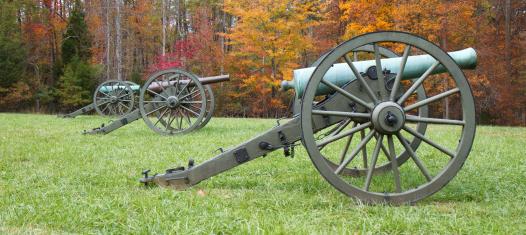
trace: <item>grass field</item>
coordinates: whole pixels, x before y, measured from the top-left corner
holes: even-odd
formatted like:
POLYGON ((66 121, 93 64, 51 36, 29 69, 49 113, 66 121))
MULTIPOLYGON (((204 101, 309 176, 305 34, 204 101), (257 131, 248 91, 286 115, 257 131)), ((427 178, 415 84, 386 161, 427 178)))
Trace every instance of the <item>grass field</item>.
POLYGON ((105 136, 85 136, 80 134, 81 130, 98 126, 107 119, 94 116, 85 116, 74 119, 64 119, 43 115, 0 114, 0 233, 143 233, 183 234, 204 233, 284 233, 367 233, 516 234, 526 234, 526 128, 490 127, 479 127, 472 152, 463 168, 454 180, 436 194, 412 206, 362 205, 343 195, 323 180, 311 163, 302 147, 293 159, 282 157, 282 152, 278 151, 206 181, 186 191, 178 192, 155 187, 145 188, 137 182, 143 169, 161 172, 167 168, 186 164, 190 157, 199 163, 213 156, 216 149, 235 145, 275 125, 275 120, 214 118, 203 130, 187 135, 176 137, 162 137, 149 130, 141 120, 105 136))

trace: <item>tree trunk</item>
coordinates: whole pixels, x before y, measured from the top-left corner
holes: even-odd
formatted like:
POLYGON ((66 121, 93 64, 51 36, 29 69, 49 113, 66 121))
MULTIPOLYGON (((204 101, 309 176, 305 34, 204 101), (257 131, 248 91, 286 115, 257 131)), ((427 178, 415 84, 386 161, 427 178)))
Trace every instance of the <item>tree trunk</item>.
MULTIPOLYGON (((442 25, 441 36, 441 46, 443 50, 447 51, 447 21, 446 17, 443 21, 442 25)), ((444 117, 445 119, 449 119, 449 99, 450 98, 446 97, 444 99, 444 117)), ((444 82, 444 92, 448 91, 449 89, 449 78, 446 78, 444 82)))
MULTIPOLYGON (((224 74, 224 70, 225 54, 226 53, 225 48, 225 38, 224 36, 220 36, 221 52, 220 72, 222 74, 224 74)), ((220 22, 221 28, 221 33, 226 33, 226 14, 224 10, 220 9, 222 15, 221 16, 221 24, 220 22)), ((221 6, 224 6, 224 2, 223 0, 223 5, 221 6)))
POLYGON ((105 42, 106 46, 105 51, 105 58, 106 76, 105 80, 110 80, 111 78, 111 52, 110 54, 111 46, 111 35, 110 8, 110 0, 105 0, 105 9, 106 7, 105 14, 105 42))
POLYGON ((166 10, 166 0, 161 0, 162 2, 161 6, 162 18, 162 56, 165 56, 166 52, 166 33, 167 29, 166 10))
POLYGON ((116 62, 116 68, 117 80, 122 80, 122 42, 121 21, 121 0, 115 0, 115 4, 116 12, 115 20, 116 40, 115 50, 116 62))
POLYGON ((506 68, 506 72, 508 79, 511 79, 512 66, 511 59, 511 22, 511 0, 506 0, 505 3, 505 52, 506 68))

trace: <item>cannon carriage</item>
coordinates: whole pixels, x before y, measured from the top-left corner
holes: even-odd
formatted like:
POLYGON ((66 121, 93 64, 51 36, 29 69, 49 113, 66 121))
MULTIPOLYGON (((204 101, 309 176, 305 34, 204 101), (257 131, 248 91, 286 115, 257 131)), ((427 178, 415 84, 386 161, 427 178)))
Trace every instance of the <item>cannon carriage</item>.
MULTIPOLYGON (((149 128, 162 135, 169 135, 184 134, 202 128, 209 122, 212 117, 215 106, 215 100, 211 84, 223 82, 229 80, 229 75, 224 75, 200 78, 196 75, 179 69, 168 69, 153 73, 139 91, 139 86, 131 88, 139 94, 137 104, 135 109, 119 117, 108 124, 102 124, 101 126, 88 131, 84 131, 84 134, 107 134, 137 120, 142 119, 146 123, 149 128)), ((111 87, 101 87, 101 91, 111 90, 111 87)))
POLYGON ((449 54, 427 40, 408 33, 388 31, 365 34, 344 42, 323 56, 311 67, 294 71, 294 80, 281 83, 284 89, 294 89, 299 108, 288 122, 277 126, 198 165, 191 160, 188 167, 179 167, 167 170, 162 174, 149 175, 149 170, 143 172, 140 182, 147 184, 153 183, 178 190, 185 189, 211 177, 282 148, 286 156, 294 153, 294 147, 301 141, 315 168, 332 186, 346 195, 366 203, 388 203, 399 204, 415 202, 429 196, 438 191, 454 178, 466 160, 472 146, 475 133, 475 114, 473 98, 469 84, 462 70, 476 67, 477 53, 471 48, 449 54), (438 117, 430 109, 446 99, 455 99, 460 112, 457 118, 438 117), (355 60, 350 59, 361 47, 372 48, 372 57, 354 56, 355 60), (382 47, 403 49, 403 54, 399 56, 393 53, 381 53, 382 47), (444 140, 440 136, 443 131, 455 133, 456 139, 444 140), (447 84, 444 89, 428 93, 425 87, 447 84))

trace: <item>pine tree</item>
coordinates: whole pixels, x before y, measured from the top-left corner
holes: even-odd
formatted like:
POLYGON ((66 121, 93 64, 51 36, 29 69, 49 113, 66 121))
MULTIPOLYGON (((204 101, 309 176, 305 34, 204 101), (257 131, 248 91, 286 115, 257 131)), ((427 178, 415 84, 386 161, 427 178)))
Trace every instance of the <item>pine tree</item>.
POLYGON ((62 45, 62 62, 65 66, 70 63, 74 57, 78 57, 81 61, 88 61, 91 57, 91 37, 89 33, 88 28, 86 24, 84 14, 81 10, 81 6, 80 1, 76 1, 75 5, 68 20, 68 24, 67 29, 64 35, 64 39, 62 45))
POLYGON ((96 87, 97 78, 101 70, 83 61, 77 57, 73 57, 70 62, 65 68, 64 75, 60 77, 59 84, 60 82, 58 94, 60 98, 60 102, 63 106, 63 108, 69 109, 90 103, 92 100, 92 92, 96 87))
POLYGON ((59 80, 59 87, 58 94, 60 102, 64 108, 68 109, 87 104, 91 102, 91 96, 96 87, 97 80, 100 72, 98 68, 90 64, 89 61, 91 58, 91 37, 84 18, 84 14, 81 9, 80 1, 77 0, 69 18, 67 27, 62 46, 62 62, 65 66, 64 73, 59 80))

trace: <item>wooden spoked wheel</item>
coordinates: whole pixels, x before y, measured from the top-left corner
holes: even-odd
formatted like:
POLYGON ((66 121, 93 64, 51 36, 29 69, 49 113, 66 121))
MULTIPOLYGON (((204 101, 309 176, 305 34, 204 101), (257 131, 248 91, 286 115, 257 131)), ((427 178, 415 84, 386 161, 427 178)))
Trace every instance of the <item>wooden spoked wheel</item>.
POLYGON ((171 135, 188 133, 199 127, 205 117, 206 109, 206 93, 205 88, 199 81, 196 75, 177 69, 170 69, 158 72, 152 75, 141 89, 139 104, 139 109, 142 117, 148 127, 157 132, 164 135, 171 135))
POLYGON ((93 102, 97 113, 102 116, 116 116, 118 117, 123 116, 131 112, 134 108, 135 96, 133 91, 129 84, 123 81, 113 80, 109 80, 99 85, 96 90, 93 98, 93 102))
POLYGON ((313 73, 303 95, 301 114, 302 141, 313 163, 322 176, 332 185, 343 193, 366 203, 391 203, 398 204, 418 201, 438 191, 454 177, 463 165, 470 151, 473 142, 475 130, 475 116, 474 103, 470 87, 461 69, 449 55, 431 42, 411 34, 400 32, 377 32, 356 37, 338 46, 326 56, 316 68, 313 73), (349 67, 353 68, 357 62, 350 61, 347 55, 355 49, 365 45, 372 45, 374 49, 374 58, 377 74, 379 80, 385 80, 379 46, 405 49, 391 91, 370 87, 360 73, 352 72, 363 88, 365 96, 357 96, 323 78, 331 67, 343 59, 349 67), (318 115, 356 118, 360 120, 354 125, 342 130, 339 134, 316 140, 316 133, 322 131, 313 126, 313 118, 318 115), (338 98, 362 105, 365 109, 358 111, 320 110, 316 98, 316 91, 321 84, 332 88, 338 98), (410 55, 428 55, 435 59, 433 64, 415 80, 404 80, 401 75, 404 69, 417 61, 411 60, 410 55), (454 118, 442 117, 444 109, 440 106, 445 100, 456 105, 457 111, 454 118), (353 177, 342 174, 345 169, 363 167, 364 162, 368 163, 364 174, 360 177, 353 177), (422 99, 415 97, 415 91, 423 85, 429 97, 422 99), (385 171, 381 174, 375 174, 376 166, 387 163, 390 165, 389 171, 385 171), (396 154, 406 150, 409 160, 404 164, 400 163, 396 154), (411 147, 409 138, 418 138, 424 143, 417 148, 411 147), (415 126, 419 123, 427 123, 427 129, 424 134, 417 131, 415 126), (429 109, 429 116, 422 116, 417 110, 426 105, 429 109), (352 141, 348 139, 364 130, 364 138, 352 141), (362 160, 359 154, 364 148, 369 154, 369 158, 362 160), (336 168, 328 164, 327 158, 338 164, 336 168), (435 69, 442 69, 445 73, 433 75, 435 69), (437 88, 437 84, 444 84, 442 88, 437 88), (396 95, 398 90, 403 90, 402 94, 396 95))
MULTIPOLYGON (((328 131, 317 135, 317 139, 319 139, 334 136, 339 134, 348 127, 355 127, 360 123, 359 120, 351 118, 346 118, 337 124, 332 128, 327 128, 328 131)), ((366 148, 362 148, 359 154, 360 154, 363 160, 363 165, 350 168, 347 167, 342 170, 340 174, 354 177, 367 175, 368 167, 368 156, 366 148)), ((360 57, 363 57, 363 54, 367 54, 374 55, 374 47, 371 45, 365 45, 353 50, 353 51, 347 55, 355 61, 358 61, 360 57)), ((377 164, 373 172, 375 174, 382 173, 391 170, 392 165, 388 162, 384 162, 383 164, 377 164)), ((384 58, 395 58, 400 56, 384 47, 378 46, 379 54, 384 58)), ((402 151, 397 157, 397 161, 400 165, 408 161, 409 155, 407 151, 402 151)), ((417 95, 416 97, 418 101, 426 99, 425 89, 420 85, 416 90, 417 95)), ((417 123, 415 130, 420 134, 424 135, 427 127, 427 123, 417 123)), ((365 130, 361 130, 356 136, 352 134, 347 141, 351 145, 353 137, 363 140, 365 137, 365 130)), ((417 149, 421 142, 420 138, 412 138, 410 144, 413 150, 417 149)), ((418 109, 419 116, 424 117, 428 116, 428 106, 423 106, 418 109)), ((339 165, 337 161, 325 158, 329 166, 336 170, 339 165)), ((312 67, 318 66, 328 53, 321 57, 314 63, 312 67)), ((382 146, 382 151, 387 155, 388 151, 385 146, 382 146)), ((320 146, 320 150, 324 148, 324 146, 320 146)))

